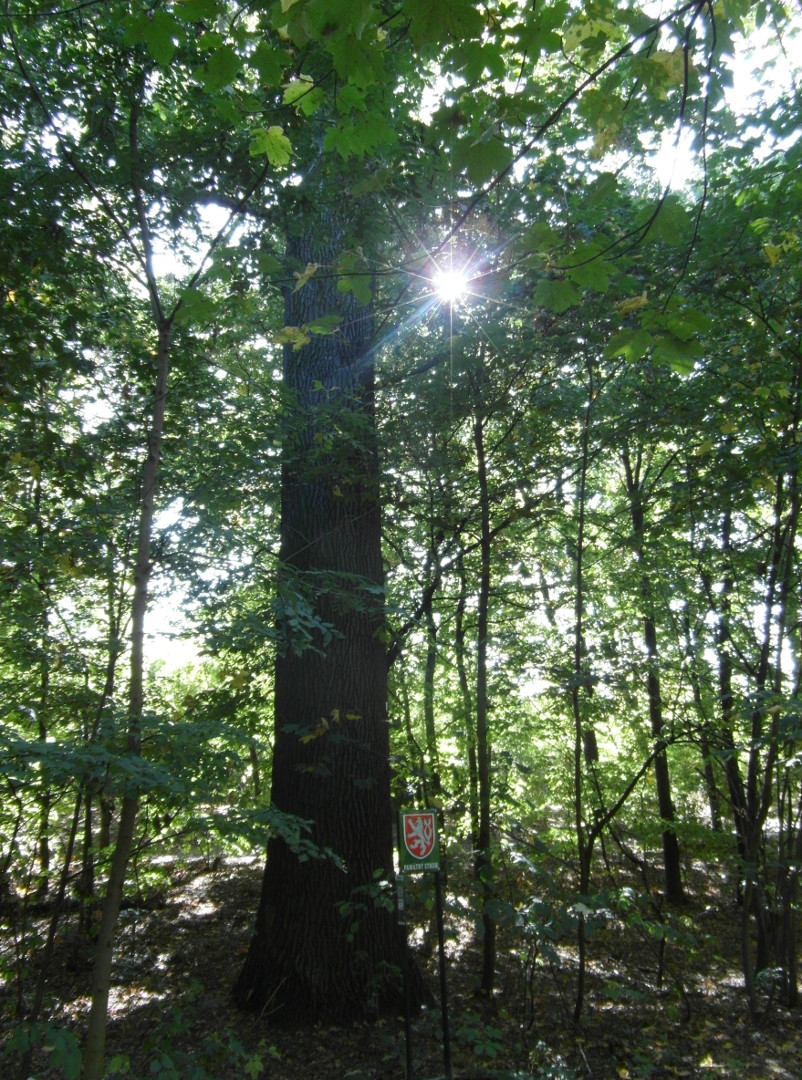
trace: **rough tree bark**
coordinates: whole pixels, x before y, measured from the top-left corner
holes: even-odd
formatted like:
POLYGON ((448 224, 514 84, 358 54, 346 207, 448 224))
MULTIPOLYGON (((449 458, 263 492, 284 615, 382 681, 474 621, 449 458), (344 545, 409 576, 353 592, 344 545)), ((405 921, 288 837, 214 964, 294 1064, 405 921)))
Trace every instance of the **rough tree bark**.
POLYGON ((377 895, 377 881, 392 873, 392 820, 386 692, 387 672, 383 628, 381 530, 375 421, 370 306, 339 290, 335 264, 349 238, 349 223, 322 212, 316 215, 305 206, 304 233, 288 239, 289 262, 300 272, 317 267, 307 282, 286 294, 286 326, 300 327, 335 311, 341 320, 333 334, 315 335, 301 348, 285 345, 284 374, 287 419, 282 477, 281 563, 279 632, 284 636, 275 669, 275 736, 271 801, 280 811, 313 821, 313 842, 336 853, 341 863, 326 858, 301 861, 280 836, 270 839, 255 930, 233 994, 240 1007, 266 1012, 278 1023, 345 1022, 401 1006, 400 973, 403 941, 392 910, 377 895), (320 625, 305 642, 299 641, 291 624, 301 618, 320 625))

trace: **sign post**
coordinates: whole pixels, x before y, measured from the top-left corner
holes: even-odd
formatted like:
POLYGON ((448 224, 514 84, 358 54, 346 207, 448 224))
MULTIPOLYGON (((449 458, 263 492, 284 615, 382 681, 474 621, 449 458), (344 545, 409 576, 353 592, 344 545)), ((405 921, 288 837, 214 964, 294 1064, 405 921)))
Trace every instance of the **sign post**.
POLYGON ((397 900, 398 922, 402 929, 404 942, 403 955, 403 969, 402 974, 404 998, 404 1019, 406 1062, 406 1080, 414 1080, 411 1031, 410 968, 406 906, 405 879, 403 873, 399 873, 397 881, 397 900))
MULTIPOLYGON (((444 1069, 446 1080, 451 1080, 452 1074, 448 1012, 442 887, 439 842, 436 814, 433 810, 410 810, 399 812, 399 857, 401 876, 399 912, 404 908, 404 874, 409 873, 433 872, 434 876, 438 942, 444 1069)), ((407 1080, 412 1080, 412 1068, 409 1038, 409 1020, 407 1015, 407 1080)), ((406 917, 404 913, 404 925, 406 938, 406 917)))

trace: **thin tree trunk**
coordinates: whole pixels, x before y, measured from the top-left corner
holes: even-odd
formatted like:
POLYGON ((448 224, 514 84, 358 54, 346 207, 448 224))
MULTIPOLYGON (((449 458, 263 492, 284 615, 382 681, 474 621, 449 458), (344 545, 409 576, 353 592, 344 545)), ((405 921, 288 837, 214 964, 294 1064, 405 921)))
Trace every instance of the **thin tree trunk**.
POLYGON ((475 727, 472 721, 474 710, 473 701, 466 661, 466 640, 465 613, 468 588, 463 557, 460 555, 457 561, 460 585, 460 589, 455 616, 454 640, 457 670, 461 696, 465 738, 468 752, 469 808, 471 851, 479 850, 479 793, 475 727))
MULTIPOLYGON (((156 489, 160 463, 170 362, 170 341, 172 324, 170 320, 160 323, 156 365, 155 388, 147 455, 142 472, 137 551, 134 569, 134 591, 132 603, 131 670, 129 691, 126 751, 130 756, 139 756, 141 751, 141 723, 144 704, 144 642, 149 580, 151 572, 151 551, 156 489)), ((104 1054, 115 929, 120 909, 127 868, 132 848, 139 796, 133 792, 124 795, 118 831, 101 912, 101 918, 92 979, 92 997, 83 1062, 83 1080, 101 1080, 104 1072, 104 1054)))
POLYGON ((481 894, 482 948, 481 989, 486 993, 492 993, 495 982, 497 924, 491 909, 496 894, 495 875, 492 856, 491 801, 491 754, 489 736, 488 652, 489 638, 489 605, 491 578, 491 542, 490 506, 482 404, 479 398, 474 425, 474 447, 476 453, 480 511, 480 567, 477 606, 476 709, 476 747, 479 815, 476 872, 481 894))
POLYGON ((427 767, 434 793, 439 790, 438 750, 434 703, 435 699, 435 675, 437 660, 437 628, 430 605, 428 604, 425 617, 426 637, 426 657, 424 671, 423 700, 424 726, 426 745, 427 767))
POLYGON ((93 793, 88 788, 84 791, 83 806, 84 825, 83 830, 83 841, 81 855, 81 868, 78 878, 76 891, 80 899, 79 924, 79 929, 82 934, 88 934, 91 920, 91 903, 94 896, 95 882, 95 855, 93 821, 94 815, 93 793))
MULTIPOLYGON (((593 850, 597 833, 586 827, 584 815, 584 779, 583 774, 584 730, 580 689, 583 683, 587 684, 584 668, 585 643, 584 628, 585 594, 584 567, 587 479, 589 463, 590 432, 595 391, 592 365, 587 364, 588 395, 583 418, 579 480, 577 494, 577 533, 575 559, 573 662, 573 677, 571 689, 571 705, 574 730, 573 764, 574 772, 574 820, 579 866, 579 893, 584 896, 589 893, 593 850)), ((587 936, 584 914, 580 911, 577 926, 577 944, 578 960, 577 981, 572 1019, 575 1024, 579 1023, 584 1005, 587 964, 587 936)))
MULTIPOLYGON (((80 789, 77 794, 64 854, 64 859, 57 892, 40 960, 40 970, 37 980, 33 1003, 28 1014, 28 1022, 31 1027, 38 1021, 44 1000, 46 983, 54 951, 57 931, 62 912, 70 875, 70 866, 81 815, 82 793, 80 789)), ((28 1080, 33 1056, 33 1046, 23 1054, 18 1075, 19 1080, 28 1080)))
POLYGON ((739 860, 738 881, 745 880, 741 897, 742 907, 740 944, 742 969, 750 1016, 754 1021, 759 1013, 752 960, 751 931, 752 873, 749 868, 750 863, 751 833, 745 788, 739 765, 734 738, 735 708, 730 621, 731 596, 734 586, 732 563, 732 510, 728 505, 721 517, 721 547, 726 569, 722 577, 716 636, 718 667, 718 687, 721 718, 721 740, 729 800, 734 822, 739 860))
MULTIPOLYGON (((51 571, 45 564, 45 528, 42 519, 42 470, 36 474, 34 497, 34 519, 36 523, 36 539, 38 559, 35 575, 41 597, 41 626, 39 672, 39 696, 36 713, 39 739, 44 743, 49 735, 47 718, 49 709, 50 685, 50 595, 49 579, 51 571)), ((39 867, 36 895, 42 900, 47 894, 50 880, 51 851, 50 846, 50 820, 51 798, 49 791, 44 790, 41 797, 39 830, 37 843, 39 867)), ((40 401, 40 414, 46 417, 44 406, 40 401)), ((45 435, 47 435, 47 425, 45 420, 45 435)), ((43 446, 49 440, 43 438, 43 446)))
POLYGON ((659 814, 663 824, 662 831, 665 892, 668 902, 683 903, 685 898, 682 882, 680 852, 674 825, 675 815, 664 735, 664 720, 658 663, 657 629, 653 611, 651 579, 645 568, 645 516, 643 504, 640 451, 634 463, 626 446, 622 452, 636 558, 641 568, 640 593, 642 608, 642 622, 647 664, 647 694, 651 733, 655 742, 654 771, 659 814))
POLYGON ((700 735, 699 744, 708 803, 711 827, 714 832, 720 832, 722 828, 720 798, 713 763, 713 741, 715 736, 703 698, 701 681, 698 666, 700 659, 698 644, 691 630, 690 619, 686 611, 684 618, 685 651, 689 676, 695 708, 700 720, 700 735))
MULTIPOLYGON (((774 890, 776 897, 771 937, 772 955, 769 960, 779 968, 780 998, 784 1006, 793 1007, 798 1003, 797 964, 799 870, 802 847, 802 804, 795 806, 792 781, 793 771, 782 767, 779 754, 785 747, 786 761, 793 760, 796 749, 794 742, 783 738, 778 725, 779 703, 771 708, 771 746, 776 764, 776 805, 779 827, 776 839, 776 864, 774 890)), ((787 507, 784 525, 776 530, 777 559, 776 638, 774 645, 774 676, 771 689, 775 702, 782 700, 784 688, 783 654, 790 626, 798 626, 799 601, 796 586, 798 568, 795 553, 800 513, 800 494, 797 468, 792 468, 784 478, 784 496, 781 505, 787 507)), ((802 398, 800 384, 802 380, 802 362, 798 362, 794 374, 796 391, 792 424, 787 435, 794 445, 802 417, 802 398)), ((769 810, 770 791, 766 764, 764 768, 761 830, 769 810)), ((800 675, 799 671, 788 697, 795 698, 799 691, 800 675)))

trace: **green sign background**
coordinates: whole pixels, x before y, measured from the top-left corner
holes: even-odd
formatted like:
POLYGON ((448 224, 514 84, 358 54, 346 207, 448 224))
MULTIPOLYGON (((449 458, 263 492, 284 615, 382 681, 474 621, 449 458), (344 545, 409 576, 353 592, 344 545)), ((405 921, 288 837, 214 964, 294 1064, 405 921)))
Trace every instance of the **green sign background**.
POLYGON ((429 810, 406 810, 399 813, 399 849, 400 867, 402 872, 413 872, 440 871, 439 837, 437 827, 436 812, 429 810), (422 856, 416 856, 415 851, 426 849, 422 856))

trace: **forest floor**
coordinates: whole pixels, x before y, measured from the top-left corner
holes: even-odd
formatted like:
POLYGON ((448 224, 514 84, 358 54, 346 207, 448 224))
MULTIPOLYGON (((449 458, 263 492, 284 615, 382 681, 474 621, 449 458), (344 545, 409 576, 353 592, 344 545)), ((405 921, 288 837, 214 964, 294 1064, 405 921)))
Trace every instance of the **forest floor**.
MULTIPOLYGON (((526 1080, 668 1080, 672 1078, 751 1080, 802 1080, 802 1015, 772 1005, 761 1024, 749 1024, 739 965, 741 911, 728 885, 699 869, 682 910, 660 914, 662 930, 655 934, 656 923, 609 915, 588 941, 587 993, 581 1024, 572 1024, 577 960, 569 939, 556 943, 553 957, 531 957, 518 930, 499 934, 499 988, 492 998, 475 994, 480 951, 456 898, 450 896, 447 913, 447 977, 454 1080, 526 1080)), ((162 883, 123 910, 114 973, 107 1048, 115 1074, 138 1080, 404 1080, 406 1052, 403 1020, 394 1018, 345 1028, 320 1027, 293 1031, 271 1025, 269 1016, 242 1015, 231 1005, 230 990, 247 948, 261 877, 260 861, 241 859, 209 864, 202 860, 170 866, 168 887, 162 883)), ((88 1010, 91 951, 66 930, 58 942, 54 977, 49 982, 50 1018, 80 1034, 88 1010)), ((435 1008, 414 1019, 411 1044, 415 1080, 443 1076, 440 1014, 435 1008)), ((438 995, 437 950, 431 947, 431 927, 417 933, 418 957, 438 995)), ((43 1067, 33 1074, 37 1080, 58 1074, 43 1067)))

